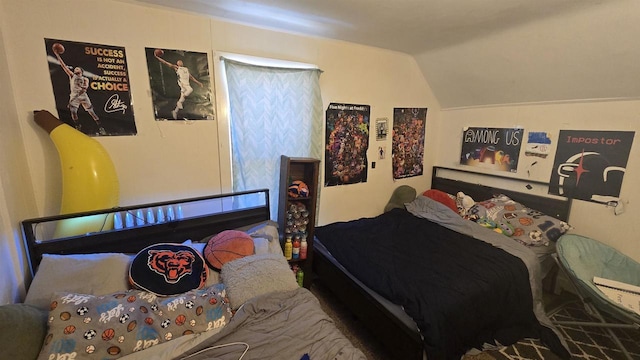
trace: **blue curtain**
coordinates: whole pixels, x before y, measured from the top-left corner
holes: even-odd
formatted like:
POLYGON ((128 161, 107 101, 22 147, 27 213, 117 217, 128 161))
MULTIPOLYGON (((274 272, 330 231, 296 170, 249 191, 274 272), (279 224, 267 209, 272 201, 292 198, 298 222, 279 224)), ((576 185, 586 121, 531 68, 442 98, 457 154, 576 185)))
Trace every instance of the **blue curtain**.
POLYGON ((257 66, 224 59, 229 94, 230 114, 233 190, 239 191, 268 188, 270 192, 270 210, 272 219, 277 220, 280 165, 280 156, 321 158, 323 139, 322 129, 323 121, 322 101, 319 83, 320 69, 300 69, 257 66))

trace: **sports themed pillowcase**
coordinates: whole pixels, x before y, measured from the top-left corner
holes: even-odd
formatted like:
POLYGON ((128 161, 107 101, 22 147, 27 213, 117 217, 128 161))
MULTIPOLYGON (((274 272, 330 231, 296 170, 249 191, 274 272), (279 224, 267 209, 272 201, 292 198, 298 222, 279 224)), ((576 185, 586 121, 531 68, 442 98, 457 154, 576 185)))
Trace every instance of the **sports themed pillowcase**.
POLYGON ((129 269, 129 280, 134 287, 161 296, 170 296, 180 294, 195 289, 200 289, 205 285, 208 274, 208 269, 202 256, 198 251, 187 245, 167 243, 161 243, 152 245, 142 250, 134 257, 129 269))
POLYGON ((114 359, 166 342, 181 336, 209 331, 219 332, 231 319, 232 315, 224 284, 220 283, 201 290, 193 290, 175 297, 159 297, 151 293, 138 290, 130 290, 99 296, 71 293, 57 293, 50 305, 48 332, 38 358, 39 360, 58 359, 114 359))
POLYGON ((547 215, 541 212, 529 208, 511 199, 505 195, 499 195, 491 199, 477 203, 471 208, 472 219, 481 225, 493 229, 498 232, 510 237, 527 246, 547 246, 551 241, 555 242, 560 236, 572 228, 568 223, 547 215))

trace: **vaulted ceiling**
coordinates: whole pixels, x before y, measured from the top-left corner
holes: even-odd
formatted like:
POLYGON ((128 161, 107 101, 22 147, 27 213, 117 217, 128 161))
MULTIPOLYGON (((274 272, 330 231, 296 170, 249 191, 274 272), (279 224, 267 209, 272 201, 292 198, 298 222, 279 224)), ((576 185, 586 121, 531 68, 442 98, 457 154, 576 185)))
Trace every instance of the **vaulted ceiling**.
POLYGON ((403 52, 414 56, 442 108, 451 108, 488 105, 556 101, 640 98, 640 1, 636 0, 241 0, 137 0, 138 3, 148 3, 195 12, 230 21, 277 30, 341 40, 403 52))

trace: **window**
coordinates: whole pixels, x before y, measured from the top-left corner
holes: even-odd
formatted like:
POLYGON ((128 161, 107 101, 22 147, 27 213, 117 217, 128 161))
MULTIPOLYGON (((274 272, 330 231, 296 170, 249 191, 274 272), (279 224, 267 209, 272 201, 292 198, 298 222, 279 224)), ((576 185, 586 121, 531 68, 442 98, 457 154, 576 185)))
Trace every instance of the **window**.
POLYGON ((230 168, 223 176, 222 184, 235 191, 241 191, 268 188, 270 192, 270 206, 272 220, 277 218, 280 160, 280 156, 321 158, 323 138, 323 112, 319 81, 321 71, 316 67, 305 64, 285 62, 226 54, 221 56, 218 68, 223 68, 217 74, 221 83, 218 87, 223 94, 219 94, 221 113, 219 119, 224 116, 227 127, 220 126, 229 132, 225 134, 221 133, 220 138, 229 137, 230 158, 226 166, 230 168))

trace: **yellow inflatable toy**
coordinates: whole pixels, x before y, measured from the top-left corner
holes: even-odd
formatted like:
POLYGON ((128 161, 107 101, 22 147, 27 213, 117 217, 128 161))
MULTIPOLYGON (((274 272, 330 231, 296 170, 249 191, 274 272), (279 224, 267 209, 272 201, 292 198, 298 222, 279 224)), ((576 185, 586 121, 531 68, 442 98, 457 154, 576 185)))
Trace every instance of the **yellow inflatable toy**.
MULTIPOLYGON (((60 214, 65 214, 111 208, 117 206, 119 199, 119 184, 114 165, 104 147, 96 140, 71 127, 58 119, 46 110, 34 111, 34 121, 48 133, 58 152, 60 158, 62 177, 62 197, 60 214)), ((54 238, 60 238, 74 236, 113 228, 113 220, 111 215, 96 215, 81 218, 58 221, 54 234, 54 238)))

